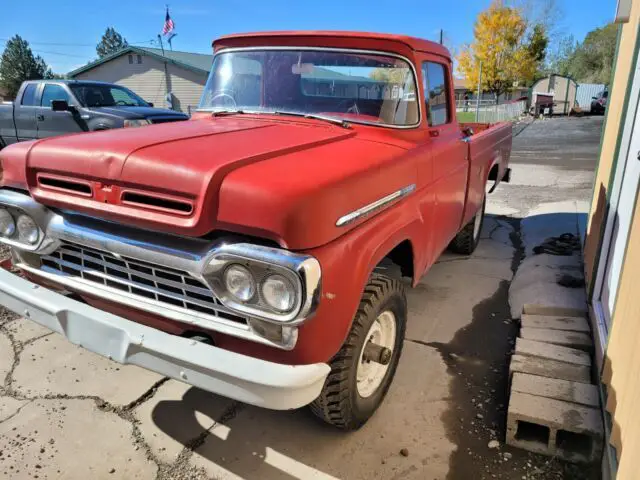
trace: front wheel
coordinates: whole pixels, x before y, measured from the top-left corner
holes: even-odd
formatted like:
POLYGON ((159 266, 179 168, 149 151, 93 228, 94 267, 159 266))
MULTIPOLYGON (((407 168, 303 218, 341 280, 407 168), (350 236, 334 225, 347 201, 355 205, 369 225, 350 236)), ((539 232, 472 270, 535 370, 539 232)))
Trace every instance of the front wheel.
POLYGON ((466 226, 454 237, 449 246, 450 250, 456 253, 470 255, 474 252, 479 242, 484 218, 486 203, 486 196, 484 197, 482 205, 476 214, 466 226))
POLYGON ((407 311, 407 306, 403 283, 380 274, 374 273, 366 287, 349 334, 342 348, 330 363, 331 371, 326 380, 321 394, 311 405, 311 411, 325 421, 343 430, 354 430, 362 426, 375 412, 383 400, 392 382, 400 357, 405 334, 407 311))

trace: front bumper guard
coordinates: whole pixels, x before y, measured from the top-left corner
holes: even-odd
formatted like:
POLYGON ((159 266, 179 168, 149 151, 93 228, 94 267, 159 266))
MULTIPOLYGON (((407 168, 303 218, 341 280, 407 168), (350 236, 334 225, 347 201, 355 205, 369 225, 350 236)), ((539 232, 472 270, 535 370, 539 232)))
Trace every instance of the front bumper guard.
POLYGON ((49 290, 0 268, 0 303, 9 309, 39 324, 65 336, 70 342, 100 355, 124 364, 133 364, 211 392, 243 402, 270 409, 283 410, 299 408, 310 403, 319 395, 330 369, 329 365, 322 363, 294 366, 274 363, 235 353, 189 339, 168 334, 98 309, 49 290))

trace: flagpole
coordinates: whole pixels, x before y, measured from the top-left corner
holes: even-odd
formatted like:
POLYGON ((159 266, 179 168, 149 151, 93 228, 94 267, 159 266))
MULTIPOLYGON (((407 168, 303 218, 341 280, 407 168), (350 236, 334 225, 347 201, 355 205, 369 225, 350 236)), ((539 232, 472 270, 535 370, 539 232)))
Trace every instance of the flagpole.
POLYGON ((162 52, 162 55, 165 56, 164 46, 163 45, 162 38, 161 34, 158 34, 158 38, 162 52))

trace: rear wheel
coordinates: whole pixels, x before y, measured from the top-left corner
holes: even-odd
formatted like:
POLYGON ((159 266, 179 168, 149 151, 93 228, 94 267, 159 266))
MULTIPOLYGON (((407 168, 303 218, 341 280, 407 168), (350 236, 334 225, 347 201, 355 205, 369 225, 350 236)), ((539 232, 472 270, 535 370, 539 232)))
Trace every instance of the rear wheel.
POLYGON ((476 214, 466 226, 454 237, 449 246, 450 250, 456 253, 469 255, 474 252, 479 242, 483 223, 486 204, 486 195, 481 207, 476 214))
POLYGON ((407 313, 406 299, 403 284, 399 281, 380 274, 374 273, 365 290, 347 339, 339 352, 330 363, 331 370, 320 395, 311 405, 311 411, 325 421, 343 430, 353 430, 359 428, 371 417, 382 402, 392 382, 399 360, 404 339, 407 313))

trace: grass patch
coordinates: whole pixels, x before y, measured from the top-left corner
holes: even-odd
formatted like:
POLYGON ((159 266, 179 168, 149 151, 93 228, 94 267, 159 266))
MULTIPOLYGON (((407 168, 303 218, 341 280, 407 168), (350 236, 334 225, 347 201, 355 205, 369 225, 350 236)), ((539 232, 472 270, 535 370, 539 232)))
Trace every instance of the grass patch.
POLYGON ((470 123, 475 122, 475 112, 468 111, 470 112, 457 112, 457 118, 458 122, 463 123, 470 123))

